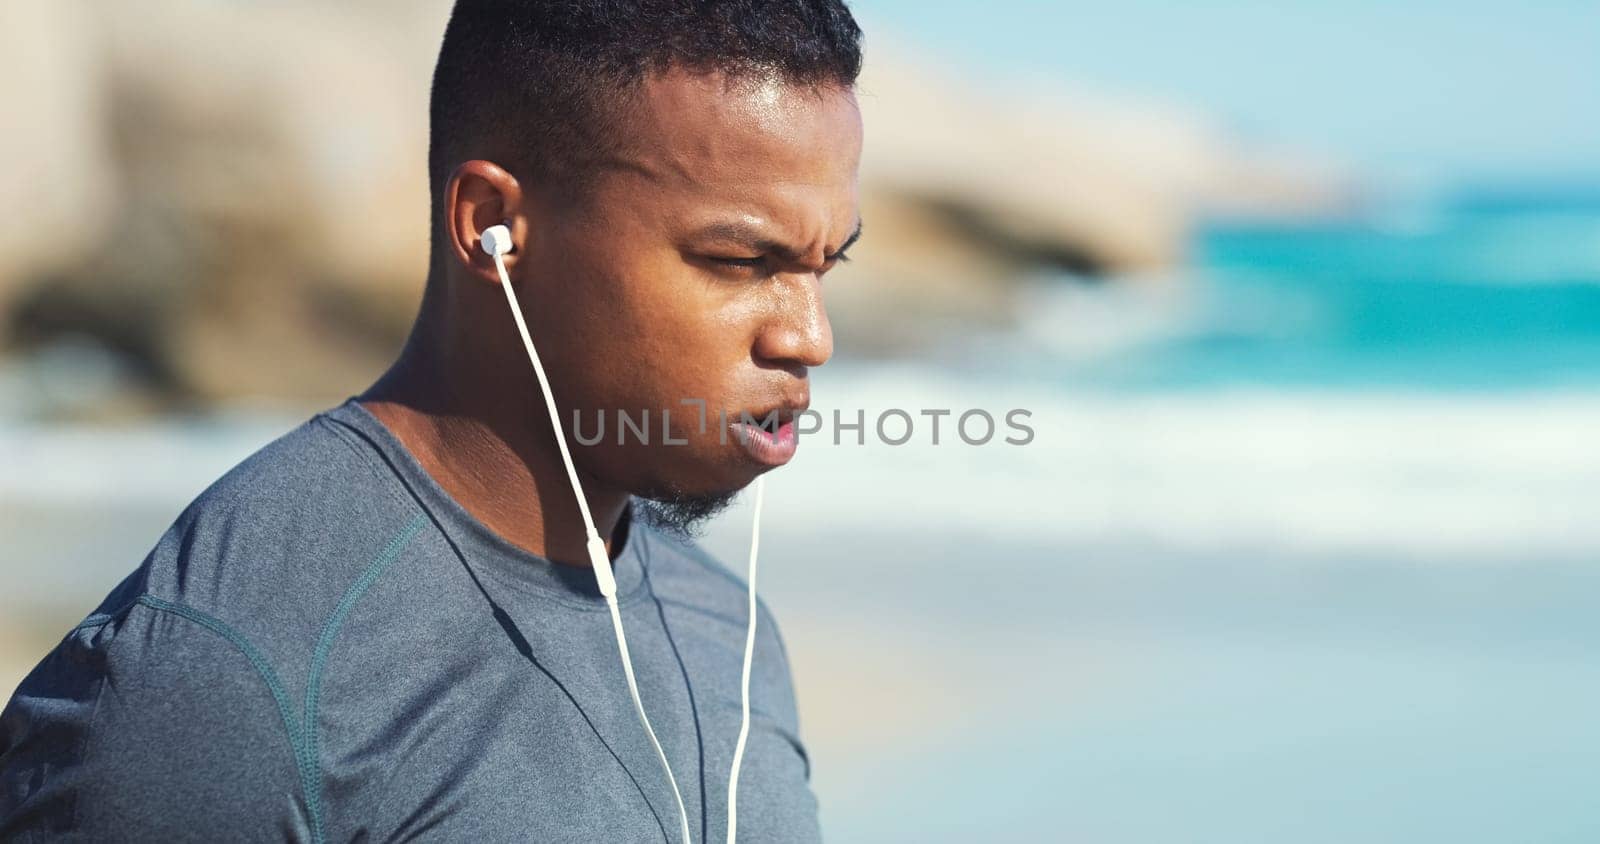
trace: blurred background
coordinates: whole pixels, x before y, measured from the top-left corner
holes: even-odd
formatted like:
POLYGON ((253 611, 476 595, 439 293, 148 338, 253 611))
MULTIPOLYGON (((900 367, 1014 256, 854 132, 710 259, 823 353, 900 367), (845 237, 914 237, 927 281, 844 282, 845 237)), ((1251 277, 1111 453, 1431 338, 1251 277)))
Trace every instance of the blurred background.
MULTIPOLYGON (((830 841, 1569 842, 1600 840, 1600 659, 1600 8, 1592 2, 989 2, 979 5, 860 0, 869 64, 860 86, 868 140, 862 172, 867 238, 828 284, 839 354, 814 380, 818 410, 1031 410, 1031 444, 968 446, 949 435, 898 447, 814 437, 769 485, 762 592, 785 626, 825 829, 830 841)), ((4 694, 136 564, 190 499, 235 462, 319 410, 363 389, 397 350, 419 299, 426 254, 426 89, 448 2, 206 0, 0 2, 0 193, 9 212, 0 239, 0 687, 4 694), (370 249, 336 248, 350 219, 361 219, 370 249)), ((743 561, 749 514, 736 507, 705 540, 727 561, 743 561)))

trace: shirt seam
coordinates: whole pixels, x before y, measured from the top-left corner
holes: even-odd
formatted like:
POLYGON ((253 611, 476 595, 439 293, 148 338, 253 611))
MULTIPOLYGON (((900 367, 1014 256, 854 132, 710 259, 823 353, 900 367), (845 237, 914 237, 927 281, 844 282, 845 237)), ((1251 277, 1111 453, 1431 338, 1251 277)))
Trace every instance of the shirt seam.
POLYGON ((141 605, 157 612, 179 617, 213 632, 235 647, 252 665, 274 699, 286 732, 302 790, 309 812, 309 787, 311 772, 307 769, 302 749, 303 739, 301 726, 294 716, 286 689, 266 658, 246 637, 220 619, 182 603, 169 601, 144 592, 128 605, 141 605))
POLYGON ((325 839, 322 798, 323 778, 320 763, 319 711, 321 692, 321 678, 338 632, 355 605, 398 558, 427 521, 425 514, 419 513, 399 531, 367 567, 360 578, 348 588, 333 612, 325 622, 313 654, 308 676, 303 716, 305 720, 303 744, 308 765, 316 772, 316 779, 307 795, 311 808, 314 837, 318 842, 325 839))
POLYGON ((143 606, 160 613, 176 616, 208 630, 226 640, 250 662, 273 699, 286 732, 310 823, 313 841, 319 844, 325 840, 319 734, 317 725, 322 677, 330 651, 340 629, 356 603, 395 561, 427 522, 426 514, 418 512, 408 524, 397 532, 350 587, 325 623, 313 654, 303 711, 297 719, 286 688, 268 660, 247 637, 220 619, 186 604, 143 593, 116 611, 91 615, 74 628, 74 632, 102 626, 126 614, 135 606, 143 606))

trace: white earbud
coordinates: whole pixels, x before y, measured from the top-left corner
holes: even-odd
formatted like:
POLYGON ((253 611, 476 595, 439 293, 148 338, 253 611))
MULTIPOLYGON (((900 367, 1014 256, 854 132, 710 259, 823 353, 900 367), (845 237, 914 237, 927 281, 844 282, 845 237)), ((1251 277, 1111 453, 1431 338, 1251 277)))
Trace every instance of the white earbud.
POLYGON ((480 244, 484 252, 492 256, 502 256, 510 253, 513 248, 512 236, 508 227, 504 225, 495 225, 482 232, 480 244))

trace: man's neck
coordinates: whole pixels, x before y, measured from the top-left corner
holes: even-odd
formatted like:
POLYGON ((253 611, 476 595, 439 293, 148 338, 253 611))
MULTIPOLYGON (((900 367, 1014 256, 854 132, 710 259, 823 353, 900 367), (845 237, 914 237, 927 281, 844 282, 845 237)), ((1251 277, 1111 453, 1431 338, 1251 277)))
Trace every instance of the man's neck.
MULTIPOLYGON (((588 566, 582 520, 541 403, 497 389, 498 399, 483 400, 490 390, 423 351, 414 337, 393 367, 356 399, 388 428, 447 494, 502 538, 531 553, 565 564, 588 566)), ((601 489, 595 480, 579 473, 599 535, 609 543, 628 502, 626 493, 601 489)))

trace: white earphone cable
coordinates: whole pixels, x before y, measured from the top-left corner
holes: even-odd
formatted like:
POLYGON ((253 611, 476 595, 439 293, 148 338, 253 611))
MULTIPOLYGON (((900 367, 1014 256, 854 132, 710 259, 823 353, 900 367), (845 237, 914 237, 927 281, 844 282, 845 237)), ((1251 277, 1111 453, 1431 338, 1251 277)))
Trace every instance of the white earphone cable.
POLYGON ((678 810, 682 840, 686 844, 691 843, 686 811, 679 788, 663 749, 647 717, 638 688, 628 649, 616 596, 616 584, 610 568, 609 555, 597 532, 572 461, 555 401, 540 359, 533 344, 507 272, 501 252, 490 250, 517 326, 540 385, 564 464, 585 525, 590 562, 595 571, 598 585, 607 603, 626 680, 638 717, 646 732, 671 786, 678 810))
MULTIPOLYGON (((521 338, 536 373, 566 471, 585 526, 587 549, 599 588, 607 603, 626 680, 638 717, 647 734, 671 786, 678 810, 680 832, 684 844, 691 844, 685 805, 664 750, 647 717, 638 688, 616 597, 616 586, 607 550, 596 529, 571 456, 552 391, 527 327, 503 259, 504 252, 509 250, 510 231, 497 225, 484 233, 484 249, 492 256, 521 338)), ((748 621, 741 677, 741 724, 731 764, 728 789, 728 843, 735 844, 737 830, 737 791, 739 775, 750 724, 750 685, 757 621, 756 580, 761 518, 764 496, 764 477, 757 477, 748 574, 748 621)))
POLYGON ((750 717, 750 684, 757 620, 756 581, 760 531, 760 524, 764 494, 764 476, 758 476, 755 483, 756 487, 748 573, 748 614, 747 631, 741 678, 742 719, 731 766, 728 788, 728 819, 727 844, 735 844, 737 829, 737 794, 739 774, 749 729, 750 717))

